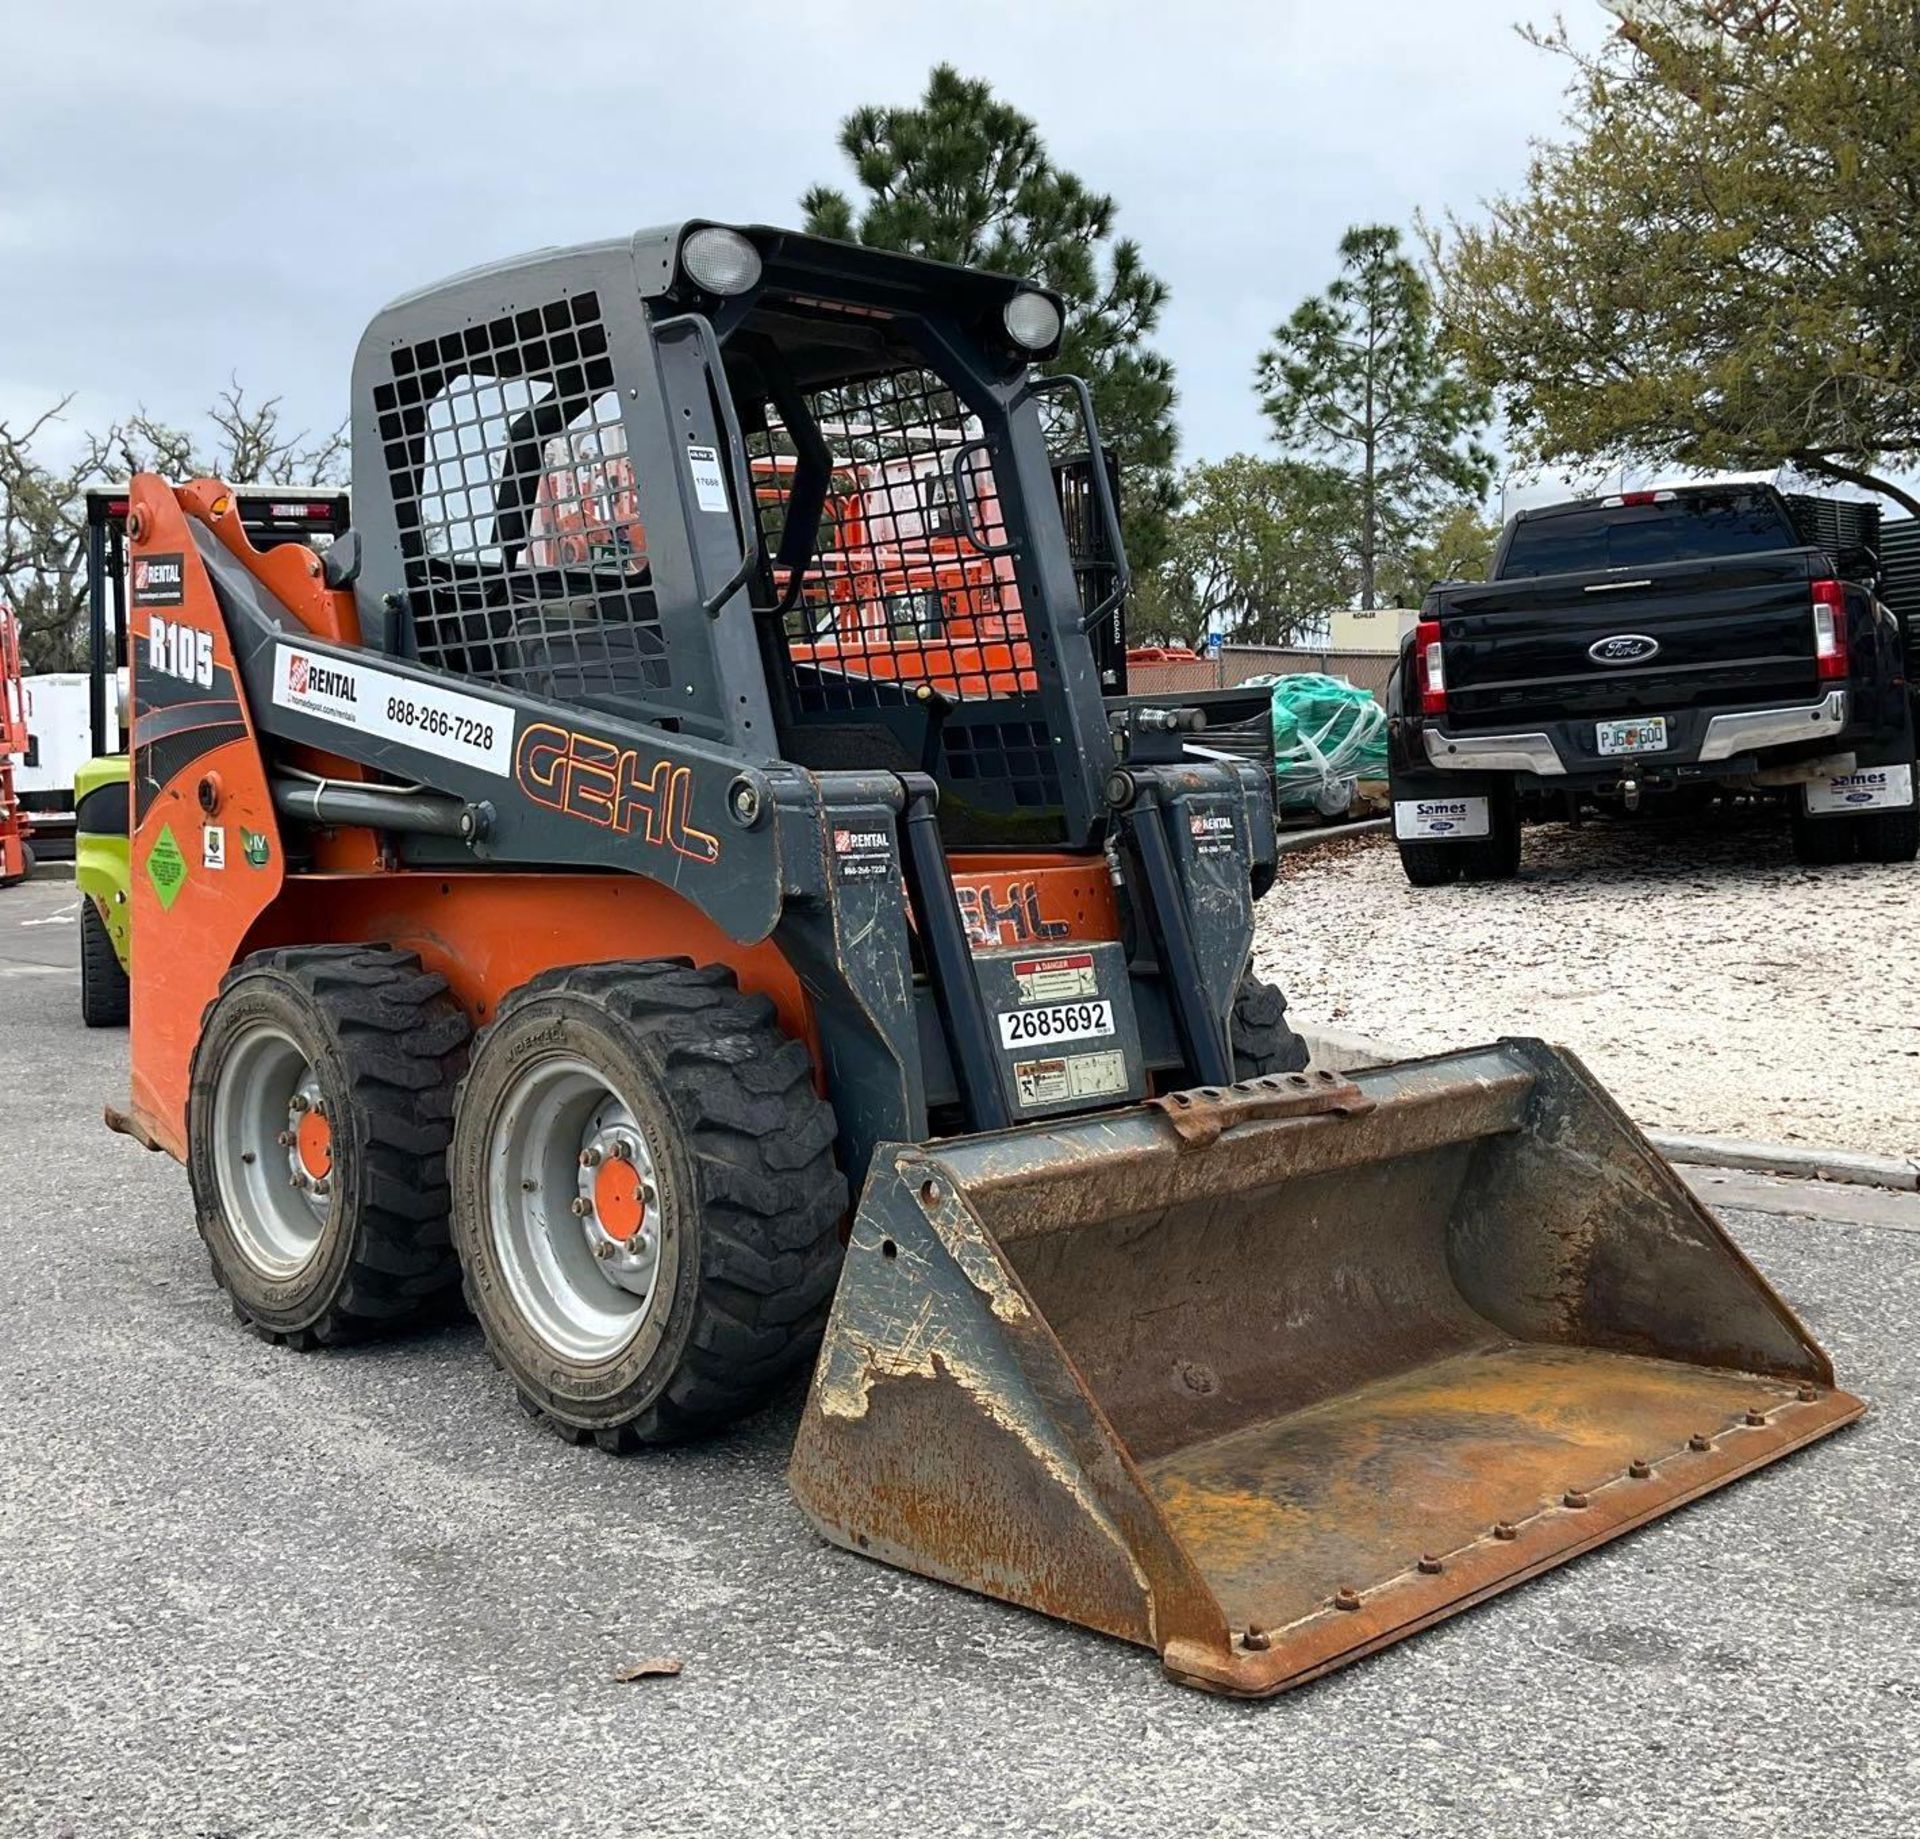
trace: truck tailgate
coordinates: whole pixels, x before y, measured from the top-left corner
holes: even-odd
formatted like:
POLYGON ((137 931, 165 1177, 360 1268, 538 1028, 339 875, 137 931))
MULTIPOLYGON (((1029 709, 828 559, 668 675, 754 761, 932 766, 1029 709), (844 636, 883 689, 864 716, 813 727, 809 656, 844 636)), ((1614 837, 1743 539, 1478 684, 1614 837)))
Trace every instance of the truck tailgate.
POLYGON ((1444 586, 1430 615, 1441 621, 1448 692, 1448 726, 1463 731, 1506 728, 1520 722, 1633 714, 1699 707, 1736 707, 1817 696, 1809 581, 1826 566, 1818 552, 1797 550, 1618 570, 1444 586), (1620 637, 1653 642, 1653 648, 1626 646, 1642 655, 1622 664, 1594 656, 1593 647, 1620 637))

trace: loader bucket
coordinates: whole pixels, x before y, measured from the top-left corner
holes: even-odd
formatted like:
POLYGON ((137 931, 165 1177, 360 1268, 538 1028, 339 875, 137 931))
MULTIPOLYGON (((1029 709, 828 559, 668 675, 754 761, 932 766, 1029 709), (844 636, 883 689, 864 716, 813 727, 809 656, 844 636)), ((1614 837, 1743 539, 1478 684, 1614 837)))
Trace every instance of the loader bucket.
POLYGON ((871 1556, 1158 1649, 1171 1677, 1224 1694, 1263 1696, 1319 1676, 1631 1529, 1853 1420, 1865 1407, 1834 1387, 1830 1362, 1716 1223, 1571 1054, 1521 1039, 1342 1078, 1297 1074, 1171 1096, 1128 1110, 881 1152, 866 1187, 791 1468, 793 1489, 826 1537, 871 1556))

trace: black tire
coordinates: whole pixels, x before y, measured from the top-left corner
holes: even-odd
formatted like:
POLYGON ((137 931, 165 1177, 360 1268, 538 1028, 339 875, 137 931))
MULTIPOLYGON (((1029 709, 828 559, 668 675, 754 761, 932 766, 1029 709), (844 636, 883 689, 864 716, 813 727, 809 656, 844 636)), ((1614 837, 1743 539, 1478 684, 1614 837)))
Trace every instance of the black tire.
POLYGON ((0 887, 10 887, 31 879, 35 870, 37 859, 32 846, 23 842, 20 847, 21 859, 21 868, 19 874, 7 876, 0 876, 0 887))
POLYGON ((128 977, 120 962, 107 927, 92 899, 82 896, 80 926, 81 1008, 83 1023, 90 1028, 125 1027, 130 1019, 130 986, 128 977))
MULTIPOLYGON (((417 955, 381 947, 354 945, 289 948, 256 953, 230 972, 205 1015, 193 1065, 188 1107, 189 1169, 201 1234, 238 1319, 262 1338, 298 1349, 332 1345, 440 1320, 458 1309, 460 1275, 447 1227, 446 1151, 451 1137, 453 1096, 472 1031, 441 976, 424 970, 417 955), (278 1031, 305 1060, 324 1103, 331 1160, 324 1218, 307 1261, 288 1273, 269 1270, 248 1254, 222 1200, 215 1140, 220 1076, 230 1056, 252 1033, 278 1031)), ((266 1116, 273 1100, 263 1097, 255 1115, 266 1116)))
POLYGON ((1278 987, 1248 972, 1241 982, 1229 1021, 1236 1079, 1242 1079, 1305 1070, 1310 1055, 1306 1041, 1287 1023, 1287 1000, 1278 987))
MULTIPOLYGON (((706 1432, 748 1415, 772 1399, 817 1350, 842 1259, 848 1187, 835 1162, 835 1120, 815 1089, 809 1051, 781 1031, 770 999, 741 992, 730 968, 667 959, 563 966, 512 992, 478 1040, 457 1103, 452 1157, 453 1226, 471 1308, 527 1411, 564 1439, 619 1453, 706 1432), (584 1067, 634 1122, 646 1157, 656 1272, 633 1320, 591 1355, 565 1345, 515 1289, 511 1222, 497 1218, 490 1185, 497 1155, 506 1166, 514 1109, 527 1110, 541 1060, 584 1067)), ((527 1208, 557 1270, 579 1255, 559 1220, 570 1146, 557 1138, 539 1180, 501 1176, 502 1212, 514 1208, 513 1191, 561 1187, 527 1208)))
POLYGON ((1790 811, 1790 837, 1792 853, 1796 863, 1807 866, 1833 866, 1854 861, 1859 844, 1863 820, 1855 818, 1817 818, 1806 815, 1796 795, 1790 811))
POLYGON ((1859 856, 1862 861, 1889 864, 1911 863, 1920 857, 1920 805, 1905 809, 1881 811, 1853 821, 1860 825, 1859 856))
POLYGON ((1495 881, 1512 879, 1518 874, 1522 845, 1522 826, 1512 798, 1495 795, 1490 798, 1488 836, 1470 841, 1461 847, 1462 874, 1469 881, 1495 881))
POLYGON ((1459 879, 1465 868, 1465 847, 1457 843, 1439 843, 1427 841, 1398 841, 1397 846, 1402 868, 1408 882, 1415 887, 1425 888, 1446 885, 1459 879))

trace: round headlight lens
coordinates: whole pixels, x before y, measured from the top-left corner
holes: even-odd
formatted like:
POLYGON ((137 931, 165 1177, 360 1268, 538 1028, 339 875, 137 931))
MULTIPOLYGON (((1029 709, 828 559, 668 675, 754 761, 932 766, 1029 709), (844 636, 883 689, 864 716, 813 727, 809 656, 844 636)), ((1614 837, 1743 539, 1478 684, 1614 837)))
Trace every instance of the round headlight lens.
POLYGON ((1024 292, 1014 296, 1003 309, 1003 321, 1010 338, 1024 349, 1036 352, 1047 348, 1059 339, 1062 327, 1060 311, 1050 298, 1038 292, 1024 292))
POLYGON ((719 296, 733 296, 747 291, 759 281, 762 270, 761 258, 749 240, 734 229, 710 227, 693 232, 681 245, 680 258, 683 271, 702 289, 719 296))

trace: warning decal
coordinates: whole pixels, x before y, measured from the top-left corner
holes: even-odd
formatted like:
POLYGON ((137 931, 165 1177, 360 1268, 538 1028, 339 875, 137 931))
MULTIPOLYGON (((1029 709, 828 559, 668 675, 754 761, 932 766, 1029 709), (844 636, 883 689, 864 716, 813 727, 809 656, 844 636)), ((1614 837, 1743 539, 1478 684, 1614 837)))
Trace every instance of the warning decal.
POLYGON ((1045 958, 1016 960, 1011 967, 1021 1004, 1058 1002, 1097 996, 1098 988, 1094 957, 1089 953, 1074 953, 1045 958))
POLYGON ((1049 1106, 1118 1094, 1127 1090, 1126 1055, 1120 1051, 1109 1051, 1018 1062, 1013 1069, 1020 1104, 1024 1107, 1049 1106))

